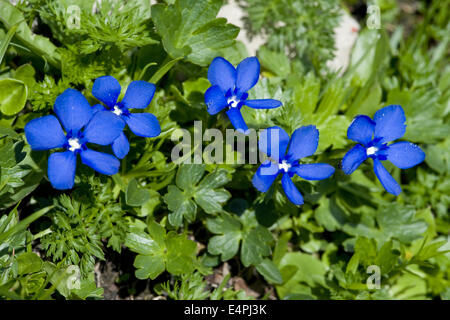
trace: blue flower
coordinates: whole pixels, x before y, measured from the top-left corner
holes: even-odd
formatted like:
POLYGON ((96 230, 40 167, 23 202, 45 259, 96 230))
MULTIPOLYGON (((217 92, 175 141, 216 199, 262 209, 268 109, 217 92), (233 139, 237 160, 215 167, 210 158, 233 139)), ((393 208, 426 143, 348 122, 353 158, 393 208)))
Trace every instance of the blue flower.
POLYGON ((319 133, 315 126, 304 126, 294 131, 291 140, 288 134, 280 127, 271 127, 267 129, 260 135, 259 144, 260 151, 266 154, 271 159, 264 162, 257 170, 252 180, 254 187, 262 192, 268 191, 270 187, 280 173, 282 173, 282 186, 287 197, 291 202, 297 205, 303 204, 303 199, 302 195, 291 180, 294 174, 295 174, 307 180, 320 180, 328 178, 334 173, 335 169, 330 165, 322 163, 314 164, 299 164, 299 159, 313 155, 318 147, 319 133))
POLYGON ((400 186, 385 168, 381 161, 388 160, 401 169, 405 169, 410 168, 422 162, 425 158, 425 154, 420 147, 412 143, 405 141, 398 142, 388 145, 388 143, 400 138, 404 135, 406 128, 405 122, 406 120, 404 112, 401 106, 397 105, 390 105, 379 110, 375 113, 373 121, 370 117, 363 115, 356 116, 350 125, 347 132, 347 137, 352 140, 360 143, 355 146, 347 152, 343 159, 342 164, 343 171, 347 174, 352 174, 367 158, 372 158, 374 163, 374 172, 386 191, 394 195, 400 194, 401 190, 400 186))
MULTIPOLYGON (((106 107, 99 104, 94 106, 94 112, 102 110, 106 110, 110 111, 120 119, 126 123, 133 133, 142 137, 156 137, 162 132, 157 118, 151 113, 131 113, 129 109, 144 109, 150 104, 155 92, 155 85, 144 81, 132 81, 129 85, 125 94, 122 100, 118 102, 118 98, 121 92, 121 87, 118 81, 113 76, 103 76, 96 79, 93 85, 92 93, 95 97, 106 105, 106 107)), ((118 158, 122 159, 128 154, 130 145, 123 131, 116 140, 112 144, 112 148, 114 153, 118 158)))
POLYGON ((103 174, 112 175, 117 173, 120 165, 119 160, 112 155, 95 151, 88 148, 87 143, 102 145, 109 145, 117 138, 124 128, 124 123, 111 113, 103 111, 93 115, 93 109, 81 93, 73 89, 68 89, 55 99, 54 110, 59 119, 52 115, 42 117, 29 121, 24 129, 26 138, 32 149, 37 151, 58 148, 65 148, 65 152, 56 152, 51 154, 48 160, 48 177, 54 188, 62 190, 72 188, 74 183, 77 156, 79 153, 82 163, 103 174), (62 130, 61 123, 64 128, 66 133, 62 130))
POLYGON ((240 110, 243 105, 257 109, 267 109, 280 107, 282 104, 280 101, 272 99, 265 99, 247 100, 248 96, 247 91, 251 89, 258 81, 260 72, 260 65, 257 57, 250 57, 243 60, 235 69, 231 63, 221 57, 216 57, 212 62, 208 71, 208 79, 212 85, 205 93, 205 101, 208 113, 215 115, 225 108, 227 108, 226 113, 234 127, 240 131, 247 132, 248 128, 243 118, 240 110))

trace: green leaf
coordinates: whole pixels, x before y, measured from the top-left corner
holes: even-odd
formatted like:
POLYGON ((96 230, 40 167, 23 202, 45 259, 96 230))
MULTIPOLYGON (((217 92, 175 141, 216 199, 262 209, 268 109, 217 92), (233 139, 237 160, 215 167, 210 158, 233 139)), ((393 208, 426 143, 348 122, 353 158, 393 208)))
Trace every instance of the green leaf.
POLYGON ((270 245, 273 241, 272 235, 270 233, 266 228, 261 226, 257 226, 244 235, 243 240, 240 257, 242 262, 244 266, 254 265, 258 265, 262 261, 262 257, 270 255, 271 251, 270 249, 270 245))
POLYGON ((309 288, 305 288, 305 284, 311 288, 325 284, 325 277, 326 269, 323 263, 313 256, 298 252, 289 252, 284 255, 278 266, 283 276, 283 284, 276 287, 279 296, 282 298, 289 293, 312 294, 309 288))
POLYGON ((238 219, 236 219, 230 215, 227 214, 223 214, 214 219, 207 219, 206 223, 208 230, 218 235, 211 237, 208 244, 208 250, 210 254, 217 255, 221 255, 222 261, 226 261, 230 259, 238 253, 240 240, 241 240, 241 224, 238 219))
POLYGON ((23 82, 24 82, 28 89, 29 93, 33 88, 36 82, 35 77, 35 69, 30 65, 32 64, 24 64, 17 68, 14 73, 14 78, 23 82))
POLYGON ((422 234, 426 231, 428 227, 427 223, 422 220, 418 220, 414 218, 415 214, 414 208, 410 206, 401 206, 395 203, 386 206, 377 213, 377 221, 386 239, 395 238, 403 242, 408 243, 416 239, 420 238, 422 234))
POLYGON ((24 252, 17 257, 18 267, 18 273, 22 275, 36 272, 40 271, 43 263, 42 259, 34 253, 32 252, 24 252))
POLYGON ((13 37, 18 27, 17 23, 16 25, 12 26, 6 35, 1 44, 0 49, 0 64, 2 63, 3 59, 11 40, 13 37))
POLYGON ((170 232, 167 237, 166 244, 167 251, 166 256, 166 267, 168 272, 175 275, 178 275, 192 272, 194 270, 194 266, 193 261, 195 260, 197 245, 194 241, 186 239, 184 235, 178 235, 173 232, 170 232))
POLYGON ((273 243, 273 238, 270 232, 264 227, 258 224, 253 211, 246 211, 241 217, 237 218, 224 212, 214 219, 208 219, 206 224, 209 231, 218 234, 211 238, 208 244, 208 252, 214 255, 221 255, 222 262, 231 259, 238 251, 240 242, 242 239, 242 245, 240 254, 240 258, 244 266, 257 265, 261 263, 264 257, 270 255, 271 251, 270 245, 273 243))
POLYGON ((131 206, 141 206, 146 203, 150 199, 150 195, 149 191, 145 189, 140 187, 137 182, 136 179, 132 179, 129 183, 127 187, 126 196, 126 203, 131 206))
POLYGON ((165 270, 165 266, 163 257, 161 256, 142 255, 138 255, 135 260, 133 265, 137 268, 135 274, 138 279, 144 280, 149 278, 153 280, 165 270))
POLYGON ((267 69, 274 74, 280 77, 286 78, 291 71, 291 67, 288 58, 285 53, 281 52, 271 51, 264 46, 262 46, 258 51, 258 56, 260 60, 262 66, 267 69))
POLYGON ((125 245, 135 252, 142 254, 146 254, 149 252, 154 252, 162 250, 164 243, 159 242, 150 237, 147 233, 137 230, 133 230, 127 234, 125 245))
POLYGON ((196 216, 197 206, 195 202, 188 196, 184 193, 176 186, 170 185, 168 188, 168 193, 164 196, 164 200, 168 206, 168 207, 171 212, 169 215, 169 222, 174 226, 182 226, 183 216, 188 222, 193 222, 196 216))
POLYGON ((5 0, 0 0, 0 20, 5 26, 8 29, 12 28, 14 25, 19 24, 15 34, 15 38, 19 39, 22 43, 38 55, 43 57, 47 61, 56 68, 60 68, 60 56, 57 51, 57 47, 51 43, 49 39, 40 35, 33 34, 22 14, 17 8, 5 0))
POLYGON ((195 164, 182 164, 178 170, 176 177, 176 182, 177 186, 172 185, 168 186, 168 193, 164 196, 164 200, 168 206, 171 212, 169 215, 169 222, 174 226, 181 226, 183 218, 188 222, 192 222, 196 219, 197 203, 207 214, 214 214, 222 211, 222 205, 231 198, 230 193, 223 188, 218 188, 230 181, 230 177, 228 171, 221 169, 216 170, 209 174, 198 184, 205 171, 205 165, 195 164))
POLYGON ((282 276, 276 264, 269 259, 263 259, 263 260, 260 264, 256 265, 256 268, 260 274, 262 274, 267 281, 271 283, 280 284, 283 282, 282 276))
POLYGON ((196 242, 187 239, 185 235, 170 232, 166 235, 164 228, 152 220, 148 226, 149 233, 134 229, 126 236, 125 244, 131 250, 138 253, 134 262, 134 265, 137 269, 135 273, 137 278, 142 279, 154 279, 166 270, 173 275, 179 275, 192 272, 196 264, 196 256, 197 246, 196 242))
POLYGON ((22 81, 14 79, 0 79, 0 111, 4 114, 10 116, 14 115, 21 111, 25 106, 27 98, 28 90, 26 86, 22 81))
POLYGON ((199 182, 203 175, 205 170, 205 165, 201 164, 184 164, 180 166, 180 167, 177 173, 176 180, 176 185, 183 190, 187 190, 192 188, 196 184, 199 182))
POLYGON ((159 4, 152 6, 152 18, 155 24, 156 30, 161 37, 165 49, 172 58, 186 57, 188 61, 205 67, 212 59, 218 55, 220 49, 233 45, 235 39, 239 32, 239 28, 226 23, 226 19, 222 18, 215 19, 222 4, 222 0, 178 0, 173 4, 169 5, 159 4))
MULTIPOLYGON (((149 82, 152 83, 156 84, 175 64, 180 60, 182 59, 181 57, 179 58, 177 58, 170 61, 165 64, 155 72, 155 74, 150 78, 149 82)), ((145 70, 142 71, 145 72, 145 70)))
POLYGON ((11 138, 15 140, 19 140, 20 139, 20 135, 15 132, 14 130, 8 127, 0 126, 0 138, 2 138, 6 136, 11 138))

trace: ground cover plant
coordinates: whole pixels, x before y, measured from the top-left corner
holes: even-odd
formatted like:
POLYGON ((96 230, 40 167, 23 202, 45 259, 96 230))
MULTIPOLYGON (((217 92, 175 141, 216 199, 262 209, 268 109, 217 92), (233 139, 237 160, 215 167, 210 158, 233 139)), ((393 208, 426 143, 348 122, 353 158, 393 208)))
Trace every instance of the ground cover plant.
POLYGON ((340 299, 450 299, 450 219, 448 213, 450 198, 450 123, 449 8, 446 1, 256 0, 236 1, 244 14, 243 30, 217 15, 225 1, 218 0, 114 1, 75 0, 67 1, 45 0, 12 1, 0 0, 0 299, 340 299), (361 26, 348 66, 336 71, 327 64, 336 54, 334 31, 346 10, 361 26), (253 57, 246 44, 236 39, 240 31, 265 38, 253 57))

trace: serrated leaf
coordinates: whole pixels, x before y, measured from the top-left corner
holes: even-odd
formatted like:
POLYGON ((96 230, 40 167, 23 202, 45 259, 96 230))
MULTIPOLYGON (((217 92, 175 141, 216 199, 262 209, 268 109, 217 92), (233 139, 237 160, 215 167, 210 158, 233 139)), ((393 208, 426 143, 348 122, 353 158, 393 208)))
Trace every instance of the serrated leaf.
POLYGON ((179 169, 176 176, 176 185, 183 190, 187 190, 192 189, 193 186, 199 182, 203 175, 205 170, 205 164, 182 164, 179 169))
POLYGON ((18 23, 18 27, 16 31, 15 36, 29 48, 37 54, 44 57, 49 63, 55 67, 60 68, 60 56, 55 45, 46 37, 39 35, 33 34, 22 14, 17 8, 5 0, 0 0, 0 21, 5 25, 7 29, 11 28, 18 23))
POLYGON ((278 268, 275 264, 275 263, 268 259, 263 259, 263 260, 260 264, 256 265, 256 268, 260 274, 262 274, 267 281, 273 283, 278 284, 282 284, 283 280, 282 276, 278 268))
POLYGON ((18 273, 22 275, 23 274, 27 274, 36 272, 40 271, 43 263, 42 259, 34 253, 32 252, 26 252, 21 254, 17 257, 18 267, 18 273))
POLYGON ((178 188, 176 186, 170 185, 168 188, 168 193, 164 196, 164 200, 168 206, 168 207, 171 212, 169 215, 169 222, 174 226, 181 226, 184 217, 187 221, 191 222, 194 221, 196 216, 197 206, 195 202, 178 188))
POLYGON ((222 4, 221 0, 178 0, 173 4, 169 5, 159 4, 152 6, 152 17, 157 31, 161 37, 165 49, 172 58, 185 57, 188 61, 205 67, 215 57, 220 54, 218 50, 232 45, 239 32, 239 28, 226 23, 226 19, 222 18, 216 19, 217 14, 222 4))
POLYGON ((426 231, 428 226, 427 223, 422 220, 417 220, 414 218, 415 212, 414 208, 409 206, 402 206, 395 204, 390 204, 381 209, 377 214, 377 221, 384 234, 387 239, 392 238, 396 238, 403 242, 408 243, 419 238, 426 231))
POLYGON ((143 231, 133 229, 126 237, 125 245, 138 254, 135 259, 134 265, 137 269, 135 273, 137 278, 142 279, 154 279, 159 275, 166 270, 172 274, 179 275, 192 272, 195 269, 197 244, 193 240, 188 240, 184 234, 177 234, 174 232, 170 232, 166 235, 164 228, 152 220, 148 226, 149 234, 143 231))

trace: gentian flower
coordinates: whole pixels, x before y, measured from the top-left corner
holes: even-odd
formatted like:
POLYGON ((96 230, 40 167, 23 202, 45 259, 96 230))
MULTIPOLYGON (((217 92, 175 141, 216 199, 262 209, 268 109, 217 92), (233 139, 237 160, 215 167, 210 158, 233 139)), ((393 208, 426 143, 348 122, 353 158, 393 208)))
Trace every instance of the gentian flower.
POLYGON ((360 143, 355 146, 347 152, 343 159, 342 164, 343 171, 347 174, 352 174, 367 158, 372 158, 374 165, 374 172, 386 191, 394 195, 400 194, 401 190, 400 186, 385 168, 381 161, 388 160, 401 169, 405 169, 410 168, 422 162, 425 158, 425 154, 420 147, 412 143, 405 141, 398 142, 388 145, 388 143, 400 138, 404 135, 406 128, 405 122, 406 120, 404 112, 401 106, 397 105, 391 105, 378 110, 375 114, 373 120, 369 117, 365 115, 360 115, 356 116, 350 125, 347 132, 347 137, 352 140, 360 143))
POLYGON ((216 57, 212 62, 208 70, 208 79, 212 85, 205 93, 205 101, 208 113, 214 115, 226 108, 226 113, 235 129, 240 131, 247 132, 248 128, 240 111, 243 105, 257 109, 267 109, 280 107, 282 104, 280 101, 272 99, 265 99, 247 100, 248 96, 247 91, 251 89, 258 81, 260 72, 260 65, 257 57, 249 57, 240 62, 236 69, 232 64, 222 57, 216 57))
MULTIPOLYGON (((99 104, 94 106, 94 112, 106 110, 111 112, 125 123, 126 123, 133 133, 142 137, 156 137, 162 132, 157 118, 152 113, 131 113, 129 109, 145 109, 150 103, 154 95, 156 89, 154 84, 143 81, 132 81, 129 85, 125 94, 121 101, 117 101, 121 91, 121 87, 118 81, 113 76, 103 76, 96 79, 93 85, 92 93, 95 97, 106 105, 106 107, 99 104)), ((130 147, 127 138, 123 131, 116 140, 112 144, 112 148, 115 155, 121 159, 127 155, 130 147)))
POLYGON ((334 173, 335 169, 330 165, 322 163, 312 164, 300 164, 298 160, 301 158, 313 155, 318 147, 319 133, 315 126, 304 126, 294 131, 291 140, 288 134, 280 127, 271 127, 267 129, 260 135, 259 144, 260 151, 266 154, 270 159, 264 162, 257 170, 252 180, 254 187, 262 192, 268 191, 278 175, 282 173, 282 186, 287 197, 290 201, 296 205, 300 205, 304 203, 302 195, 290 179, 296 174, 306 180, 320 180, 328 178, 334 173))
POLYGON ((82 163, 103 174, 112 175, 117 173, 120 165, 119 160, 112 155, 92 150, 87 147, 87 143, 102 145, 109 145, 117 138, 124 128, 124 123, 109 112, 99 112, 93 116, 93 110, 86 98, 79 92, 73 89, 67 89, 55 99, 54 110, 59 119, 52 115, 45 116, 34 119, 27 123, 24 129, 26 138, 32 149, 38 151, 64 147, 65 151, 52 153, 48 160, 48 177, 54 188, 62 190, 72 188, 74 183, 77 155, 80 155, 82 163), (64 128, 66 133, 64 133, 61 124, 64 128))

